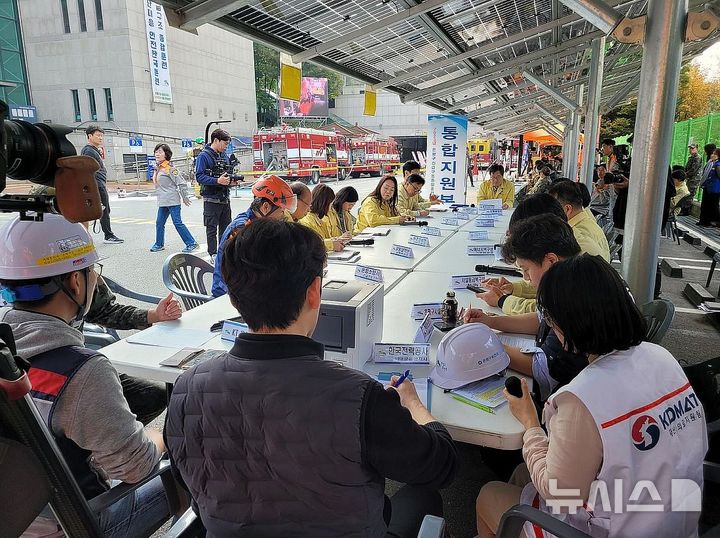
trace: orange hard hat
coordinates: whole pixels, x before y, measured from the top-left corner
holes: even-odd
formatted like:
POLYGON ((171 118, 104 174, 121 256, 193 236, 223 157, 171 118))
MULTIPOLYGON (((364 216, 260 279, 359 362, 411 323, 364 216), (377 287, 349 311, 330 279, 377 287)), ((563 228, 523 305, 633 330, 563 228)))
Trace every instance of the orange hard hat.
POLYGON ((286 182, 277 176, 271 175, 257 181, 252 187, 252 192, 255 197, 265 199, 277 206, 292 213, 297 209, 297 197, 286 182))

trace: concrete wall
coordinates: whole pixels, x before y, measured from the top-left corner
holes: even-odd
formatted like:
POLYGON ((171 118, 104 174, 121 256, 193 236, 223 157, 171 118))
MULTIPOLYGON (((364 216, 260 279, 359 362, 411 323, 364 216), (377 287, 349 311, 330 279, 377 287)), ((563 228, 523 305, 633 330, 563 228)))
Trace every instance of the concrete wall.
MULTIPOLYGON (((105 128, 144 134, 141 156, 151 155, 157 142, 168 142, 178 160, 185 154, 178 141, 166 140, 162 137, 193 138, 204 135, 206 123, 215 120, 230 120, 222 127, 237 136, 251 136, 256 129, 256 108, 252 41, 210 25, 199 28, 198 35, 167 27, 168 49, 173 105, 159 104, 152 101, 149 59, 142 0, 102 0, 104 30, 98 32, 94 0, 84 0, 87 30, 81 33, 77 0, 67 0, 71 32, 65 33, 59 0, 22 0, 19 4, 32 102, 37 107, 39 120, 81 127, 95 122, 105 128), (72 89, 78 89, 82 121, 76 123, 72 98, 72 89), (104 88, 111 88, 114 120, 108 120, 104 88), (94 89, 98 120, 91 120, 88 89, 94 89)), ((127 134, 108 134, 105 142, 106 162, 110 179, 130 179, 135 175, 123 172, 123 155, 131 154, 127 134)), ((78 150, 86 143, 82 133, 69 136, 78 150)))

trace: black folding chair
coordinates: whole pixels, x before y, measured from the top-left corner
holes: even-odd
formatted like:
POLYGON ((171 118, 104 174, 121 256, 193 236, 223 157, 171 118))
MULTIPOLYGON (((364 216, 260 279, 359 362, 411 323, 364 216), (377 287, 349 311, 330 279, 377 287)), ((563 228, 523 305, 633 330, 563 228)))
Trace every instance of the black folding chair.
POLYGON ((137 484, 120 484, 89 500, 85 498, 69 469, 52 435, 38 411, 30 395, 31 385, 26 373, 17 365, 22 361, 15 356, 15 344, 8 324, 0 324, 0 350, 0 474, 3 478, 1 499, 14 501, 0 503, 0 528, 3 536, 19 536, 48 505, 66 536, 74 538, 99 538, 103 536, 98 523, 98 514, 123 499, 154 478, 161 477, 167 496, 171 513, 180 513, 185 494, 179 491, 171 474, 169 461, 161 461, 151 473, 137 484))

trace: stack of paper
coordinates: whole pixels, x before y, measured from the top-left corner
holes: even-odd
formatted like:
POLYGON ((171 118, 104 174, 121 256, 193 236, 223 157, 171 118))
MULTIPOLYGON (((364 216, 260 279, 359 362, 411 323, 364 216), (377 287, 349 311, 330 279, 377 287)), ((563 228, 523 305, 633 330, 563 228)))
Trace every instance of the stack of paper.
POLYGON ((453 394, 459 396, 461 400, 471 405, 475 404, 476 407, 493 412, 494 409, 502 405, 507 401, 503 393, 505 386, 505 377, 495 377, 493 378, 484 380, 473 383, 452 391, 453 394))
POLYGON ((329 252, 327 255, 327 259, 337 261, 358 261, 360 257, 359 251, 347 249, 340 252, 329 252))

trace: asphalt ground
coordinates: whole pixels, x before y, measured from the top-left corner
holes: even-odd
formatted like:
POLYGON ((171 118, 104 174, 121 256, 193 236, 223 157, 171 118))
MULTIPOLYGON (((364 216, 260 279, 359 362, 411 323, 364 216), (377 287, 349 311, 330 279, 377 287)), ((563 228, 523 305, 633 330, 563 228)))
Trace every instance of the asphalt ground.
MULTIPOLYGON (((147 186, 122 185, 130 194, 137 189, 151 196, 120 198, 112 192, 118 188, 111 185, 111 220, 114 233, 126 241, 119 245, 105 245, 101 233, 93 234, 103 257, 104 273, 124 285, 137 291, 159 296, 167 295, 167 291, 162 282, 161 271, 164 260, 172 253, 180 251, 184 246, 170 221, 166 224, 166 250, 156 253, 148 251, 155 237, 156 200, 147 186)), ((706 244, 720 250, 720 233, 715 229, 704 229, 693 226, 694 218, 681 219, 681 227, 692 228, 703 240, 702 247, 694 247, 684 241, 679 245, 669 239, 660 239, 660 256, 677 261, 683 269, 683 278, 672 278, 662 275, 662 297, 671 300, 676 308, 675 318, 662 344, 677 358, 695 363, 720 355, 720 314, 706 314, 698 310, 682 293, 688 281, 705 284, 711 260, 703 251, 706 244)), ((462 459, 461 469, 453 485, 442 492, 449 533, 456 538, 469 538, 475 535, 475 500, 480 489, 487 481, 496 479, 507 480, 513 469, 522 459, 519 451, 512 452, 498 451, 460 443, 459 448, 462 459)), ((207 257, 205 235, 202 223, 202 200, 195 200, 191 206, 182 208, 183 220, 202 247, 196 254, 207 257)), ((720 486, 708 483, 705 488, 703 517, 701 521, 701 530, 720 524, 720 486)), ((361 178, 339 182, 332 181, 328 184, 335 189, 350 185, 357 189, 361 199, 374 188, 378 178, 361 178)), ((241 188, 231 200, 233 215, 245 210, 250 204, 250 192, 241 188)), ((720 267, 709 289, 717 296, 720 284, 720 267)), ((12 192, 24 192, 26 184, 11 184, 12 192)), ((391 494, 399 487, 390 481, 387 486, 387 493, 391 494)), ((164 419, 164 414, 152 425, 161 430, 164 419)), ((0 214, 0 224, 13 217, 8 214, 0 214)), ((471 188, 468 194, 470 200, 474 199, 476 190, 471 188)), ((135 301, 121 299, 131 304, 135 301)))

